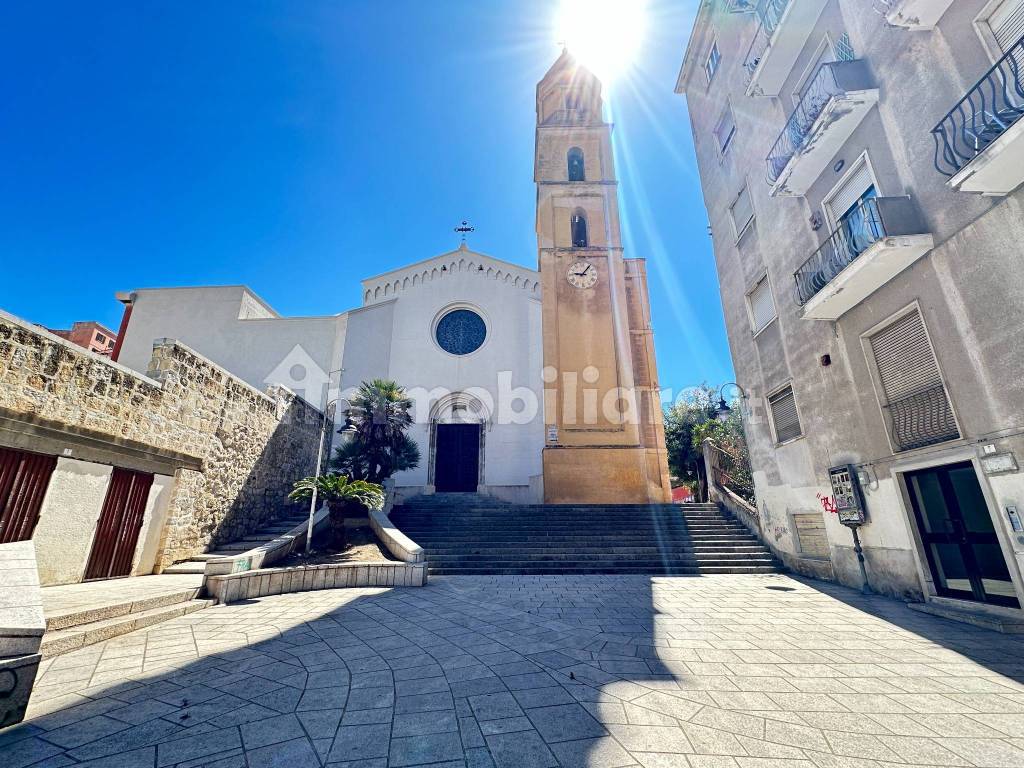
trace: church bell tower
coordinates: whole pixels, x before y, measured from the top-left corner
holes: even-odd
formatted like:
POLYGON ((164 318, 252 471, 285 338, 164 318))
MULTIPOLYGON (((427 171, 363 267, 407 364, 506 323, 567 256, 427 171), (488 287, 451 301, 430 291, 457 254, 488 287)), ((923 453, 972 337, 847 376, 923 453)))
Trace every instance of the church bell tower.
POLYGON ((546 503, 660 503, 672 500, 650 319, 645 261, 624 258, 620 236, 617 184, 611 145, 611 125, 604 122, 600 82, 565 50, 537 86, 536 168, 538 257, 542 289, 545 438, 543 461, 544 493, 546 503))

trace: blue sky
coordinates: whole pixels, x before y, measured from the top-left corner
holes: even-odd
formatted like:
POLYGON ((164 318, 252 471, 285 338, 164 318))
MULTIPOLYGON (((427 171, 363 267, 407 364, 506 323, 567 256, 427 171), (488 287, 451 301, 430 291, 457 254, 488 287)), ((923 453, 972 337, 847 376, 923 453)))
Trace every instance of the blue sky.
MULTIPOLYGON (((6 80, 0 113, 3 171, 0 175, 0 308, 54 328, 91 318, 116 328, 122 310, 113 293, 136 287, 246 283, 283 314, 329 314, 359 305, 358 279, 457 247, 454 226, 465 217, 477 228, 469 245, 496 257, 535 267, 533 158, 535 85, 559 53, 552 24, 557 2, 532 0, 289 0, 249 2, 6 3, 0 13, 0 64, 6 80)), ((715 272, 683 98, 672 92, 697 0, 651 0, 648 36, 631 78, 614 83, 610 93, 627 256, 647 257, 661 384, 673 388, 732 379, 715 272)))

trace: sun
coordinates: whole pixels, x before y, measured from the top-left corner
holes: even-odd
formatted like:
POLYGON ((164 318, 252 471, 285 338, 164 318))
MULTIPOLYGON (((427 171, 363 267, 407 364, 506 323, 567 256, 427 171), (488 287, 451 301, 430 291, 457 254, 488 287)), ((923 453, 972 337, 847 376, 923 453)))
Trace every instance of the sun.
POLYGON ((634 61, 644 39, 647 23, 646 0, 561 0, 557 13, 555 27, 558 41, 564 44, 582 65, 588 68, 607 85, 624 74, 634 61))

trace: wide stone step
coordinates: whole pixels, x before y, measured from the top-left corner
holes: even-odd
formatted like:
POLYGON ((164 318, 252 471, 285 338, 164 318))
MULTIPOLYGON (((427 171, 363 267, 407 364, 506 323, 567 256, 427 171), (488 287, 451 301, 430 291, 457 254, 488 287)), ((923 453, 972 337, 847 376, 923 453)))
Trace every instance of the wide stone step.
POLYGON ((627 565, 619 567, 603 567, 597 568, 588 566, 576 567, 508 567, 488 566, 484 568, 471 567, 427 568, 432 575, 555 575, 562 574, 583 575, 605 573, 613 574, 636 573, 654 575, 702 575, 713 573, 778 573, 778 566, 772 565, 740 566, 742 565, 686 567, 667 567, 660 565, 652 567, 627 565))
POLYGON ((144 610, 133 611, 125 614, 46 632, 42 639, 40 653, 45 657, 55 656, 80 648, 200 610, 213 605, 216 601, 209 600, 191 599, 144 610))
POLYGON ((205 561, 196 559, 182 562, 169 566, 162 571, 163 574, 177 575, 188 574, 203 574, 205 571, 205 561))

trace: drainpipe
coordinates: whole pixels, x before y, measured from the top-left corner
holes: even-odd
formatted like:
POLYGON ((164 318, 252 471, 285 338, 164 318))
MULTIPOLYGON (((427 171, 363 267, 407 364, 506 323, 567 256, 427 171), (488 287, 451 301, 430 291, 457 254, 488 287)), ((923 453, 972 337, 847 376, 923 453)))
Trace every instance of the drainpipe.
POLYGON ((117 292, 116 298, 124 304, 124 309, 117 336, 110 358, 114 362, 118 361, 120 353, 131 316, 136 293, 117 292))

